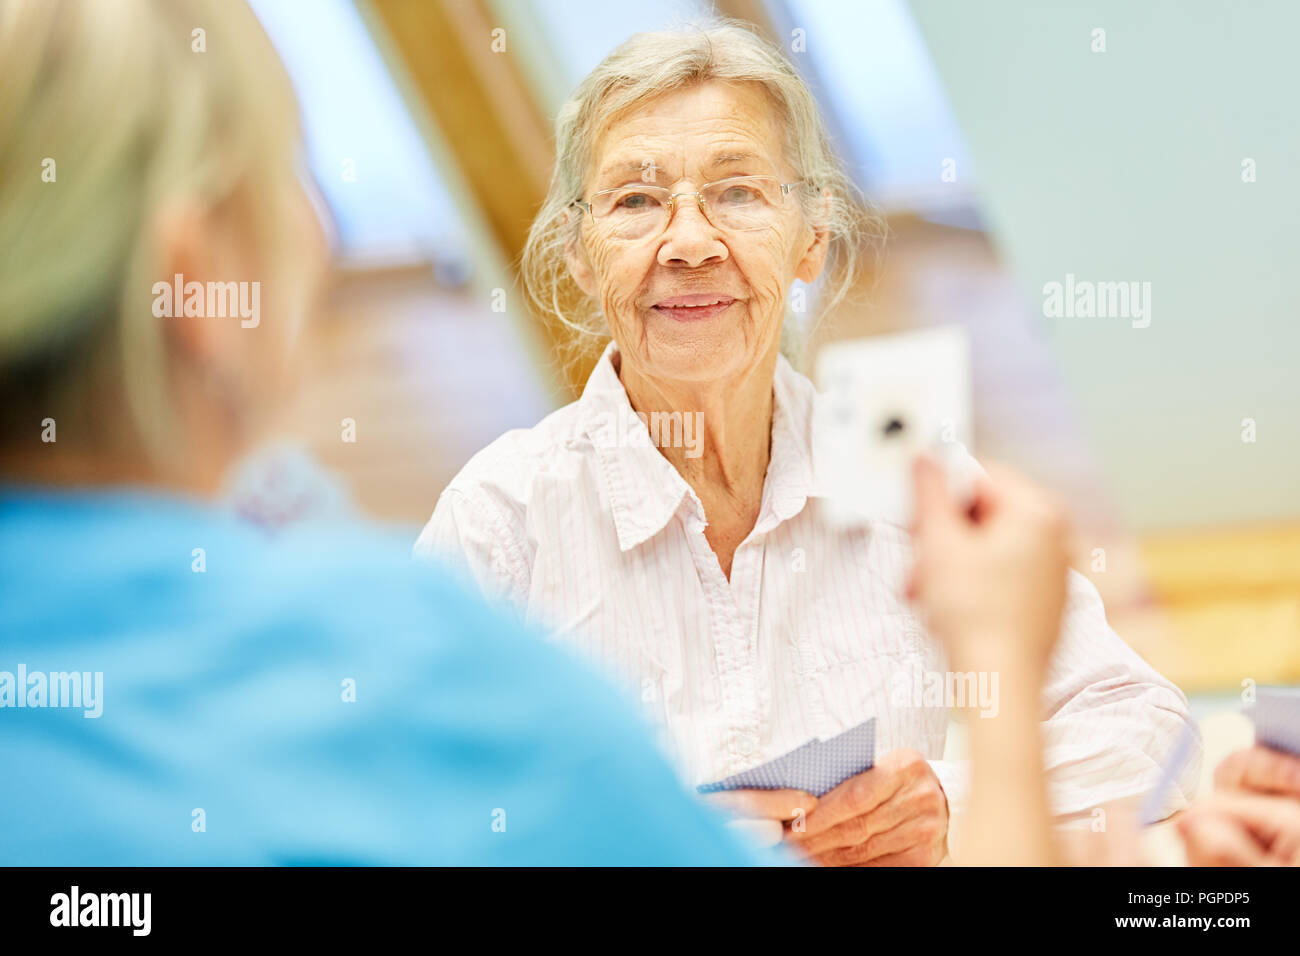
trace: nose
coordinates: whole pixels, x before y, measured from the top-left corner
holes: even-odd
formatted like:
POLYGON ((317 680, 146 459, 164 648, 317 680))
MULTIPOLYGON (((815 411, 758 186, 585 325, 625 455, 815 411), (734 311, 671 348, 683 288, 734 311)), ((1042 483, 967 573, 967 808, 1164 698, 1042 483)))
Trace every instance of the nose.
POLYGON ((719 232, 705 216, 695 197, 684 195, 675 199, 675 208, 670 222, 661 239, 657 255, 658 262, 662 265, 695 268, 708 264, 722 263, 728 256, 728 250, 719 232))

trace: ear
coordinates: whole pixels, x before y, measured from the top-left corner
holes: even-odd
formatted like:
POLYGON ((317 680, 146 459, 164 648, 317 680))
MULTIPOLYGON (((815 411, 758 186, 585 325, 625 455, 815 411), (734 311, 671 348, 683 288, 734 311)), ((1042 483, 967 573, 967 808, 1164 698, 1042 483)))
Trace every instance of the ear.
MULTIPOLYGON (((215 271, 206 242, 212 234, 211 212, 194 200, 176 200, 164 206, 153 217, 153 230, 159 274, 156 279, 171 285, 176 275, 181 275, 182 291, 186 284, 193 281, 204 283, 215 271)), ((184 316, 183 299, 173 303, 173 316, 156 319, 164 324, 163 339, 186 363, 203 364, 211 360, 218 347, 219 323, 184 316)))
POLYGON ((795 270, 795 277, 807 283, 812 283, 819 277, 825 265, 829 242, 829 223, 831 211, 831 195, 829 189, 824 189, 822 193, 821 210, 817 220, 811 226, 811 238, 795 270))
MULTIPOLYGON (((593 270, 585 249, 580 240, 575 237, 566 246, 565 253, 566 263, 570 274, 581 291, 589 297, 596 298, 596 284, 593 270)), ((564 214, 566 226, 571 222, 571 217, 576 214, 571 206, 564 214)))

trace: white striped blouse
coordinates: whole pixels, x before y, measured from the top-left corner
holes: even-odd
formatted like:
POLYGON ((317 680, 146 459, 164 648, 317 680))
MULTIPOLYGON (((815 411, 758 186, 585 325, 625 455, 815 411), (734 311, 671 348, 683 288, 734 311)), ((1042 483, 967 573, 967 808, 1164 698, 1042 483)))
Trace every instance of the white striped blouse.
MULTIPOLYGON (((942 650, 926 633, 902 593, 910 562, 909 531, 884 514, 845 528, 829 524, 811 460, 814 386, 781 358, 776 373, 770 462, 757 523, 735 554, 729 581, 704 536, 705 514, 694 491, 652 443, 645 423, 635 417, 614 365, 612 342, 578 399, 530 429, 510 431, 473 457, 443 492, 415 550, 465 568, 486 594, 506 600, 523 616, 577 648, 636 696, 689 785, 716 780, 784 754, 812 739, 832 736, 876 716, 877 752, 912 747, 931 761, 955 814, 965 804, 966 767, 943 758, 952 696, 996 690, 946 674, 942 650)), ((1087 579, 1072 570, 1066 618, 1044 692, 1046 756, 1056 814, 1079 819, 1103 803, 1151 791, 1190 718, 1184 694, 1150 667, 1108 626, 1099 595, 1087 579)), ((1199 742, 1163 803, 1166 814, 1190 799, 1199 770, 1199 742)))

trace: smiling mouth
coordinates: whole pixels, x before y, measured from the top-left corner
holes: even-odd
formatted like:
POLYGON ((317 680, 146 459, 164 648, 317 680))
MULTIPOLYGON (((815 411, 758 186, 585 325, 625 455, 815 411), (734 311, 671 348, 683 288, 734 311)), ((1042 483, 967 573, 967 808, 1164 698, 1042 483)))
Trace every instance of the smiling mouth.
POLYGON ((719 295, 693 295, 667 299, 651 308, 656 311, 677 321, 697 321, 714 317, 725 311, 737 301, 734 297, 719 295))

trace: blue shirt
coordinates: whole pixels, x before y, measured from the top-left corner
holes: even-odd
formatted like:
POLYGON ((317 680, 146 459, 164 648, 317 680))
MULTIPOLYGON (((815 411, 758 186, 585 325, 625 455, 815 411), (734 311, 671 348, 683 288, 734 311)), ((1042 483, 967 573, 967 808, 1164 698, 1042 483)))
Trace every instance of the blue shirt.
POLYGON ((0 497, 0 865, 341 864, 736 864, 766 862, 685 792, 637 723, 609 689, 560 649, 518 629, 410 557, 406 539, 354 525, 311 525, 272 536, 197 502, 146 492, 51 492, 9 488, 0 497), (99 717, 75 701, 57 674, 103 675, 99 717))

